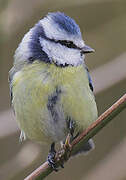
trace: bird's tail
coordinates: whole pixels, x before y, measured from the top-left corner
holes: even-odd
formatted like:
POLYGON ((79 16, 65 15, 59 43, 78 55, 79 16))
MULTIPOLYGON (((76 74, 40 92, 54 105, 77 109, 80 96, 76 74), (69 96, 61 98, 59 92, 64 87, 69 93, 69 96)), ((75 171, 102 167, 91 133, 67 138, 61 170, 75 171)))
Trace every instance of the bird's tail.
POLYGON ((94 145, 93 139, 89 139, 89 141, 85 143, 81 143, 81 144, 72 154, 72 156, 75 156, 83 153, 83 154, 87 155, 89 152, 95 148, 95 143, 94 145))

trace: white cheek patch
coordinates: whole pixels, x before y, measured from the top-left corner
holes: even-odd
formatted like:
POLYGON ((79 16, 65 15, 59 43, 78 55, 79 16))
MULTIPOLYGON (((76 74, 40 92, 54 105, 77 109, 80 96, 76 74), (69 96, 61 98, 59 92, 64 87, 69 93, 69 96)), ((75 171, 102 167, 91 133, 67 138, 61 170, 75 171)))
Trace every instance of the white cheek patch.
POLYGON ((40 38, 40 43, 42 47, 43 50, 47 53, 50 60, 51 61, 53 61, 60 65, 60 64, 65 65, 65 63, 68 64, 75 66, 76 66, 83 63, 83 60, 85 58, 81 56, 80 51, 81 50, 76 49, 68 48, 58 43, 53 42, 48 40, 46 40, 42 38, 40 38))

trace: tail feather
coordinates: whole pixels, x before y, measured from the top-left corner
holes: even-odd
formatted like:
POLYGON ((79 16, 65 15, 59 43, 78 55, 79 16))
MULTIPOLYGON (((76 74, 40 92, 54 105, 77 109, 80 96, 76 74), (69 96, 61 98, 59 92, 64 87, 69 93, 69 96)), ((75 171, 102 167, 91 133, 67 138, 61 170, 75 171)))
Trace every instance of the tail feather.
POLYGON ((78 148, 80 149, 75 152, 71 154, 73 155, 71 156, 75 156, 83 153, 83 154, 87 155, 89 152, 95 148, 95 145, 92 139, 88 139, 90 140, 86 143, 82 144, 80 148, 78 148))

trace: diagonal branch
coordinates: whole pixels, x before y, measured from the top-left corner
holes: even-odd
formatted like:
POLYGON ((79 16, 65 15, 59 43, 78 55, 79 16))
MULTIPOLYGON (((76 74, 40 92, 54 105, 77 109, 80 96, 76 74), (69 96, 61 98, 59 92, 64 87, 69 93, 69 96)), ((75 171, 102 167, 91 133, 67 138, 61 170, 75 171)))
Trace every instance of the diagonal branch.
MULTIPOLYGON (((125 108, 126 108, 126 94, 125 94, 114 104, 107 110, 93 123, 85 130, 75 139, 73 141, 71 144, 71 155, 78 151, 78 150, 82 143, 85 143, 96 134, 105 126, 116 116, 125 108)), ((43 164, 29 175, 29 176, 24 179, 25 180, 41 180, 48 176, 53 170, 48 166, 48 162, 46 162, 43 164)), ((62 149, 58 151, 57 154, 56 163, 57 161, 57 167, 60 166, 61 163, 68 160, 65 159, 66 155, 66 151, 62 151, 64 150, 62 149)))

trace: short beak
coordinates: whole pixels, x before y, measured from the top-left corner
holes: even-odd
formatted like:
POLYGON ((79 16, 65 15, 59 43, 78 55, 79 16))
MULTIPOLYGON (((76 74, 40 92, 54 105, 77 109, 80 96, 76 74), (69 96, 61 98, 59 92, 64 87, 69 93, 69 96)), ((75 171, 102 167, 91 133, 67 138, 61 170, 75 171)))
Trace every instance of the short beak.
POLYGON ((84 54, 94 52, 96 51, 90 47, 86 45, 81 49, 81 53, 84 54))

